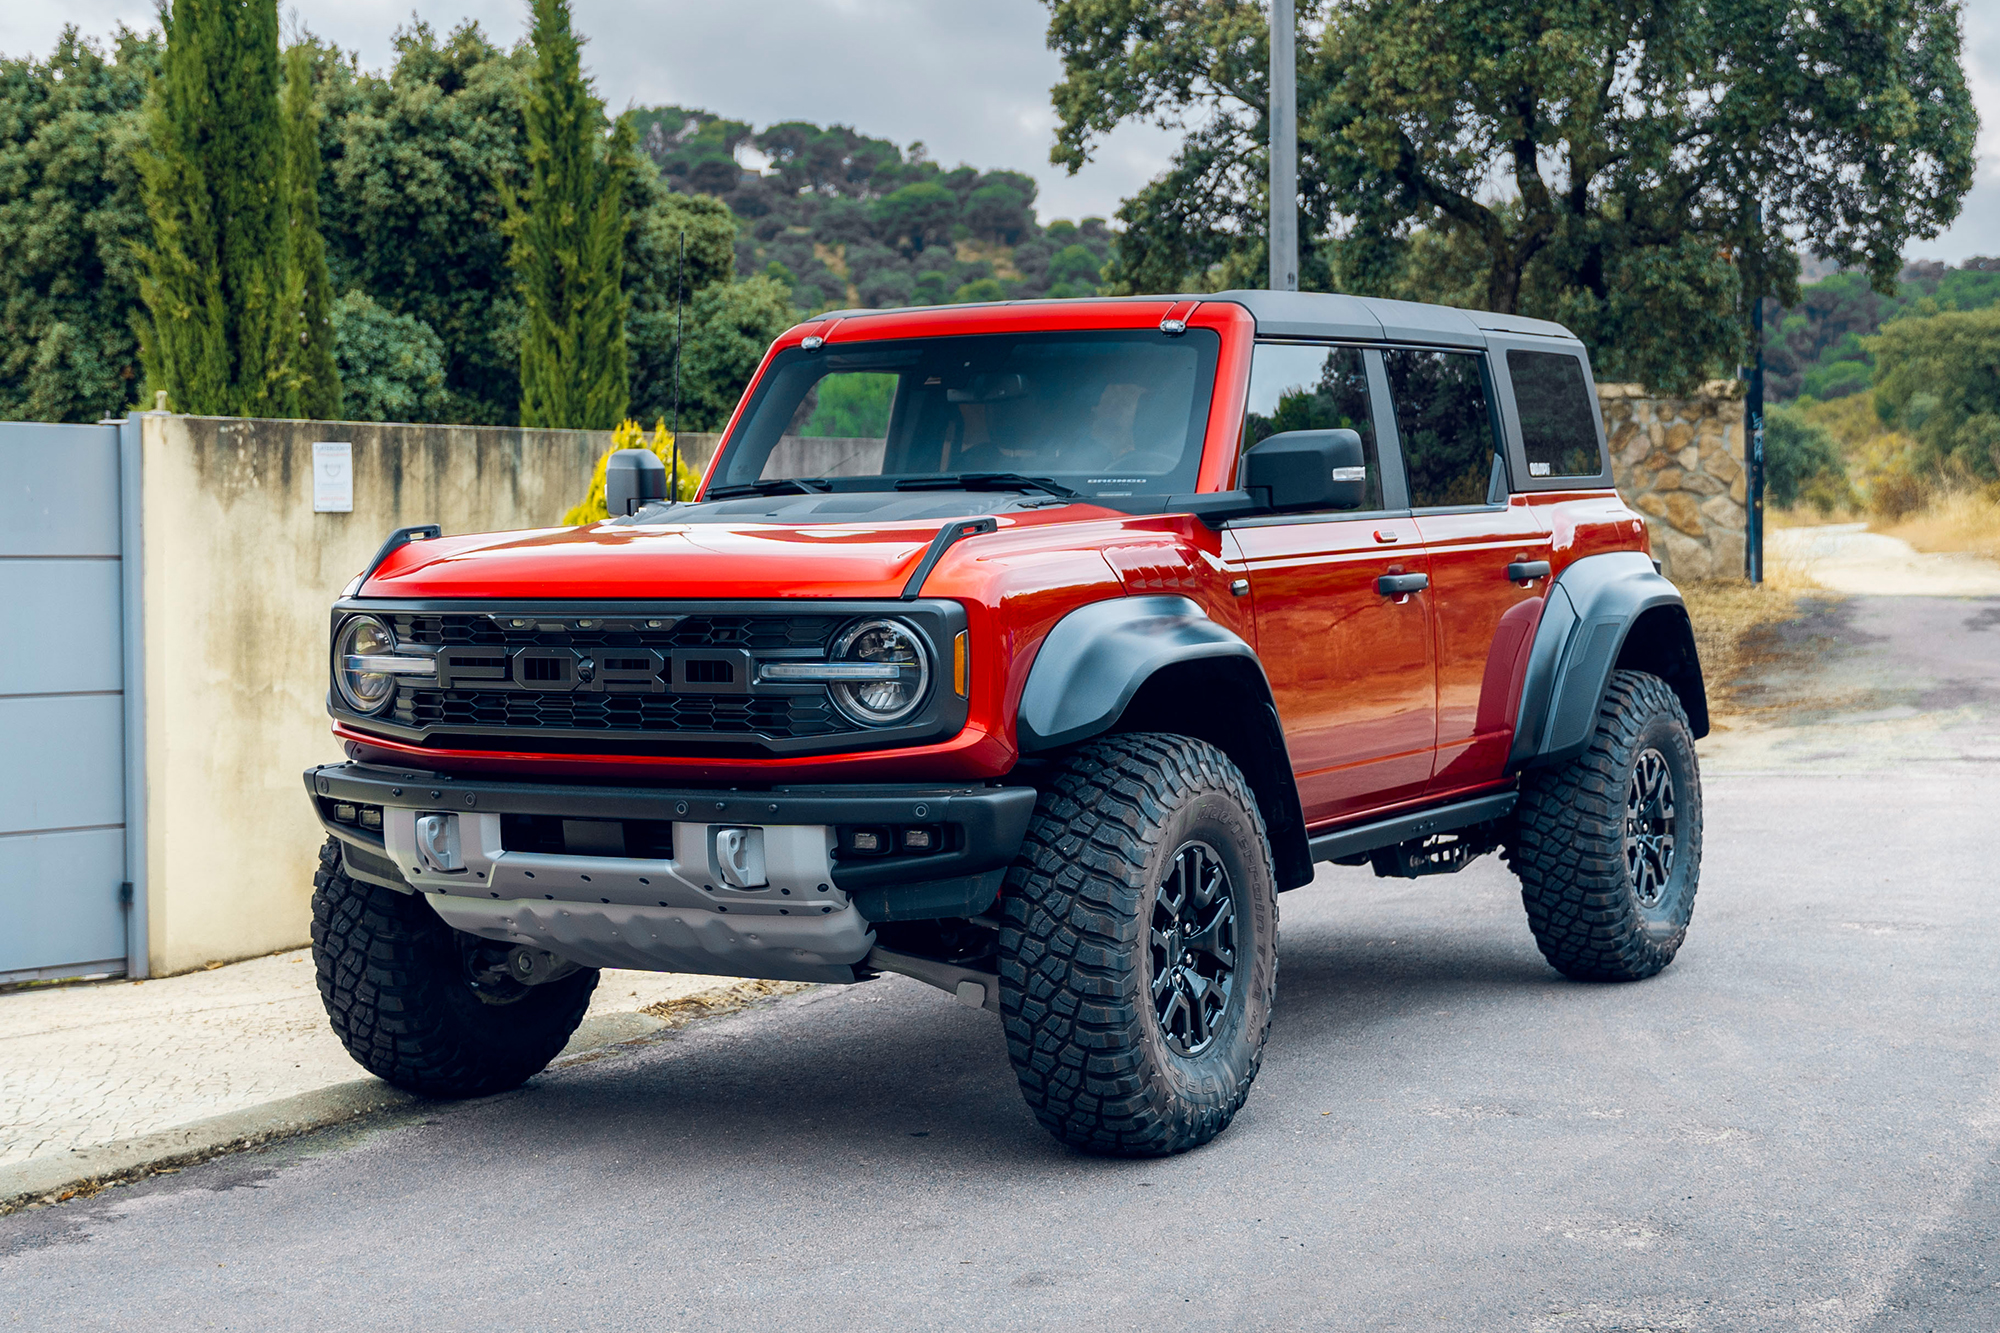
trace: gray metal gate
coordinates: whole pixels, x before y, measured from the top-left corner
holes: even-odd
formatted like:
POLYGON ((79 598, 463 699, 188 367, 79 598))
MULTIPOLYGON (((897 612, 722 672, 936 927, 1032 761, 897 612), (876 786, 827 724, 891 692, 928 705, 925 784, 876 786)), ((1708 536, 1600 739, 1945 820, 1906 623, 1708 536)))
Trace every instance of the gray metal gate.
POLYGON ((143 898, 135 905, 127 849, 127 725, 127 698, 125 514, 121 485, 121 427, 0 423, 0 631, 8 641, 0 655, 0 982, 129 970, 144 976, 143 898))

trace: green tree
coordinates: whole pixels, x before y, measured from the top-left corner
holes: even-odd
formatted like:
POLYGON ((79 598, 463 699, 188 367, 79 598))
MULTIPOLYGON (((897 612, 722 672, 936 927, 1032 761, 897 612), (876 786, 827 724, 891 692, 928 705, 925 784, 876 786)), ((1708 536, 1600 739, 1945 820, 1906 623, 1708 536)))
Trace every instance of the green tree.
POLYGON ((1102 279, 1102 263, 1096 254, 1082 244, 1070 244, 1055 253, 1048 262, 1047 275, 1050 283, 1049 294, 1053 296, 1091 296, 1097 294, 1097 285, 1102 279))
POLYGON ((146 310, 137 327, 149 383, 181 411, 236 416, 291 416, 297 411, 298 385, 293 365, 300 297, 286 189, 285 146, 279 106, 278 20, 275 0, 175 0, 162 14, 167 49, 145 112, 146 143, 135 155, 151 234, 139 288, 146 310))
POLYGON ((350 291, 330 305, 329 320, 347 420, 417 422, 438 420, 446 401, 443 342, 432 328, 414 316, 393 314, 361 291, 350 291))
MULTIPOLYGON (((1424 278, 1470 269, 1478 307, 1562 319, 1589 342, 1601 374, 1679 389, 1737 361, 1746 293, 1796 300, 1797 261, 1786 236, 1808 235, 1814 252, 1892 283, 1906 242, 1941 231, 1969 186, 1975 121, 1960 65, 1956 0, 1565 0, 1360 0, 1348 5, 1301 5, 1303 20, 1324 25, 1300 50, 1302 286, 1425 297, 1424 278)), ((1261 281, 1264 259, 1267 34, 1263 6, 1251 0, 1046 0, 1065 76, 1053 92, 1060 123, 1052 160, 1078 170, 1097 138, 1127 119, 1194 125, 1172 168, 1120 209, 1127 228, 1111 277, 1122 291, 1261 281)))
POLYGON ((962 221, 979 238, 1011 246, 1033 231, 1035 223, 1032 205, 1038 188, 1032 178, 1013 172, 992 172, 986 174, 978 185, 966 195, 961 211, 962 221))
POLYGON ((786 287, 770 278, 756 277, 744 281, 712 284, 695 295, 688 308, 682 374, 681 425, 684 430, 702 431, 719 430, 726 423, 771 342, 796 320, 786 287))
POLYGON ((949 189, 934 182, 920 182, 901 187, 878 201, 874 207, 874 217, 880 237, 911 255, 921 253, 926 247, 948 242, 959 215, 959 200, 949 189))
POLYGON ((131 314, 137 299, 139 270, 132 248, 146 236, 146 220, 129 154, 140 105, 159 65, 160 41, 119 27, 108 50, 66 27, 46 60, 0 59, 0 257, 0 418, 86 422, 128 409, 138 396, 141 368, 131 314))
POLYGON ((725 205, 712 197, 672 194, 661 184, 650 164, 642 162, 627 187, 634 224, 627 250, 628 341, 631 349, 631 410, 637 419, 671 418, 673 407, 673 360, 676 323, 686 328, 695 294, 731 280, 735 262, 736 222, 725 205), (681 284, 677 314, 676 284, 681 284))
MULTIPOLYGON (((470 21, 442 37, 421 22, 396 34, 396 61, 386 74, 361 73, 329 52, 318 67, 325 163, 321 197, 335 290, 363 290, 387 312, 420 320, 444 342, 445 386, 431 420, 514 424, 521 399, 520 358, 521 296, 506 264, 506 240, 494 220, 504 214, 500 185, 519 189, 525 180, 526 134, 524 120, 531 52, 502 52, 470 21)), ((632 412, 648 420, 671 413, 675 291, 682 235, 686 237, 685 297, 730 278, 735 264, 736 220, 715 198, 672 193, 650 161, 641 158, 624 181, 628 217, 623 269, 632 412)))
POLYGON ((445 389, 437 420, 487 424, 515 424, 520 400, 519 359, 520 297, 507 263, 500 187, 524 180, 522 115, 529 55, 500 51, 469 21, 443 37, 421 22, 394 35, 395 61, 385 74, 361 72, 332 52, 319 58, 318 94, 325 165, 319 198, 334 290, 362 289, 391 313, 417 318, 437 333, 445 347, 445 389))
POLYGON ((301 43, 286 53, 286 79, 283 98, 287 197, 293 257, 298 277, 299 345, 294 355, 298 388, 297 409, 302 416, 318 420, 338 420, 342 413, 342 386, 334 356, 333 301, 317 193, 322 172, 318 109, 313 96, 313 63, 307 47, 301 43))
POLYGON ((952 292, 951 303, 994 302, 1004 300, 1007 294, 1001 282, 993 277, 979 277, 962 284, 952 292))
POLYGON ((1792 407, 1775 404, 1767 411, 1765 423, 1765 458, 1767 495, 1773 504, 1788 508, 1805 500, 1825 513, 1858 502, 1849 481, 1837 442, 1827 429, 1808 420, 1792 407))
POLYGON ((520 421, 522 425, 609 430, 625 418, 630 392, 625 298, 621 281, 628 225, 623 188, 632 167, 632 129, 622 120, 605 136, 603 110, 580 71, 579 42, 571 30, 568 0, 533 0, 535 67, 526 106, 528 185, 522 198, 503 188, 510 264, 518 276, 522 300, 520 421))
POLYGON ((2000 480, 2000 305, 1973 312, 1956 312, 1892 321, 1871 342, 1875 360, 1875 408, 1885 422, 1901 424, 1915 435, 1932 467, 1987 482, 2000 480))

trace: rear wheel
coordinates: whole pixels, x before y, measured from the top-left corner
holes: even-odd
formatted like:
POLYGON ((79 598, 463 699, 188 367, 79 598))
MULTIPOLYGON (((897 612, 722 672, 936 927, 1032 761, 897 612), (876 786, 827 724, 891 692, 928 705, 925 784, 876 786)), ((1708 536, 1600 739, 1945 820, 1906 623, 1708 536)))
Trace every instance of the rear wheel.
POLYGON ((1686 938, 1698 885, 1702 835, 1702 797, 1692 732, 1678 698, 1664 681, 1650 674, 1621 670, 1612 674, 1590 743, 1580 756, 1566 764, 1531 771, 1524 780, 1509 851, 1536 941, 1549 962, 1568 977, 1594 981, 1629 981, 1654 976, 1671 962, 1686 938))
POLYGON ((589 968, 542 985, 522 985, 506 968, 507 948, 451 929, 421 897, 353 880, 344 873, 338 841, 330 838, 322 849, 313 898, 312 942, 318 984, 331 1024, 352 1057, 372 1073, 409 1091, 445 1098, 481 1096, 515 1087, 539 1071, 561 1052, 586 1012, 599 975, 589 968))
POLYGON ((1041 795, 1026 843, 1007 881, 1000 945, 1000 1000, 1008 1047, 1024 1097, 1046 1130, 1075 1147, 1109 1156, 1159 1156, 1194 1148, 1219 1134, 1241 1107, 1256 1075, 1269 1029, 1276 979, 1277 913, 1275 879, 1260 812, 1239 770, 1213 745, 1177 735, 1142 733, 1111 737, 1085 746, 1041 795))

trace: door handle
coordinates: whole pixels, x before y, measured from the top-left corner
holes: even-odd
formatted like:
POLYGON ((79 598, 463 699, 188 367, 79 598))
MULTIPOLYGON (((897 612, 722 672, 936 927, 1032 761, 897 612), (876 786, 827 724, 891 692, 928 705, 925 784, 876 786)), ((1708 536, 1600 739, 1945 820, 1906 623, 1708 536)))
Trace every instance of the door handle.
POLYGON ((1524 582, 1547 577, 1551 571, 1551 564, 1544 559, 1534 561, 1516 561, 1509 564, 1506 568, 1507 579, 1512 582, 1524 582))
POLYGON ((1382 596, 1398 597, 1426 589, 1429 584, 1429 576, 1425 573, 1386 574, 1378 578, 1376 585, 1378 591, 1382 596))

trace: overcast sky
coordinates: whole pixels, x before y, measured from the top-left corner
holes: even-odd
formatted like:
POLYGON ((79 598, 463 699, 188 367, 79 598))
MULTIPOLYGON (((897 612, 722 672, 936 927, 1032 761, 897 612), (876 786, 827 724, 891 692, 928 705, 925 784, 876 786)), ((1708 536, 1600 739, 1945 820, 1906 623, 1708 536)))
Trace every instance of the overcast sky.
MULTIPOLYGON (((790 119, 849 124, 868 135, 927 144, 934 161, 1027 171, 1039 180, 1042 219, 1113 214, 1119 201, 1165 167, 1174 136, 1146 127, 1127 127, 1100 146, 1093 163, 1073 178, 1047 163, 1054 119, 1047 96, 1060 68, 1044 42, 1046 10, 1037 0, 763 0, 729 5, 705 0, 574 0, 575 25, 589 40, 583 60, 611 106, 670 103, 707 109, 759 125, 790 119)), ((1974 254, 2000 255, 2000 0, 1968 0, 1965 13, 1967 67, 1982 120, 1977 181, 1954 228, 1935 240, 1912 244, 1912 256, 1957 261, 1974 254)), ((443 31, 470 16, 504 45, 522 37, 528 5, 517 0, 303 0, 284 11, 378 69, 389 63, 391 33, 415 14, 443 31)), ((45 55, 65 22, 101 35, 121 21, 136 27, 154 23, 152 0, 61 0, 53 4, 8 3, 0 7, 0 53, 45 55)))

